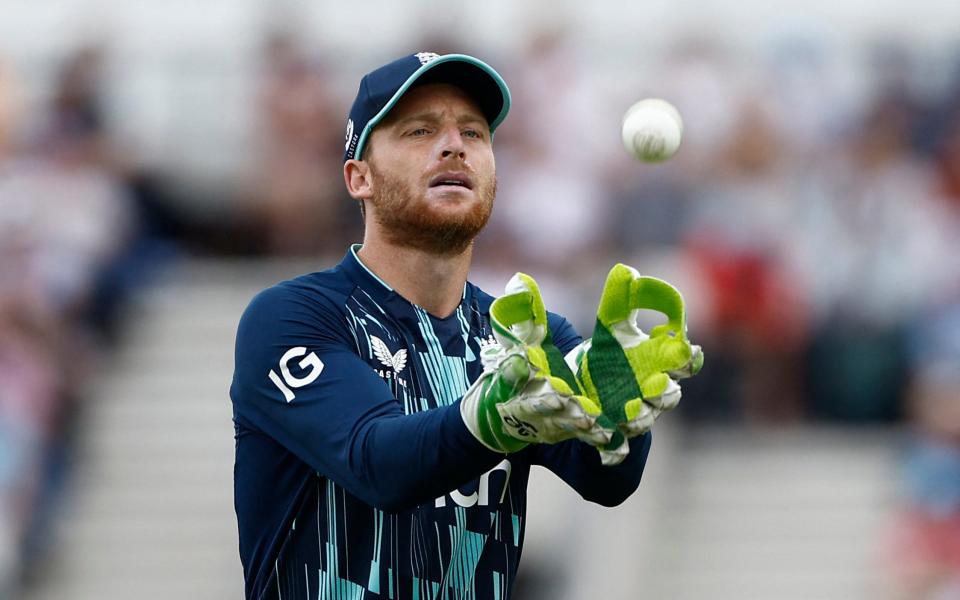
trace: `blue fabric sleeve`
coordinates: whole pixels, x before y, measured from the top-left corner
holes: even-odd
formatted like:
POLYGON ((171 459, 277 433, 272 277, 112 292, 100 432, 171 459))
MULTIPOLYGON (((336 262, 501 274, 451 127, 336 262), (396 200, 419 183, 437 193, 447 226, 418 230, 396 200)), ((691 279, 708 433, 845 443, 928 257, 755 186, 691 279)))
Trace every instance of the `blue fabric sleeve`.
POLYGON ((544 466, 556 474, 586 500, 605 506, 617 506, 626 500, 639 486, 652 441, 652 434, 648 432, 629 441, 630 453, 622 463, 613 467, 602 466, 598 449, 576 440, 572 440, 552 445, 536 445, 530 462, 544 466))
MULTIPOLYGON (((531 450, 531 462, 548 468, 574 489, 584 499, 606 506, 617 506, 625 500, 638 488, 652 441, 652 435, 648 432, 629 441, 630 453, 621 464, 611 467, 602 466, 597 449, 576 439, 552 445, 535 445, 531 450)), ((569 322, 555 314, 548 314, 548 323, 556 345, 565 355, 583 340, 569 322)))
POLYGON ((392 512, 410 508, 451 491, 494 467, 504 457, 487 449, 464 427, 459 403, 407 416, 382 379, 356 354, 356 346, 332 300, 302 297, 298 292, 279 286, 264 291, 251 302, 239 324, 235 353, 235 371, 231 392, 236 418, 271 437, 311 467, 368 504, 392 512))

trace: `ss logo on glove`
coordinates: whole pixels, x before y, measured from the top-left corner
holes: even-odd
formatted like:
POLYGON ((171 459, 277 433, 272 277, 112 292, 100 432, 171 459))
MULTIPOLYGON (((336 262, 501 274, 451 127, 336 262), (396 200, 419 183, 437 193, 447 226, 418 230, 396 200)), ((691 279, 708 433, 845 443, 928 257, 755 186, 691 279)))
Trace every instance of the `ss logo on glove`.
POLYGON ((504 424, 512 429, 516 435, 524 437, 530 437, 535 436, 538 432, 535 426, 530 423, 523 421, 512 416, 506 416, 503 420, 504 424))

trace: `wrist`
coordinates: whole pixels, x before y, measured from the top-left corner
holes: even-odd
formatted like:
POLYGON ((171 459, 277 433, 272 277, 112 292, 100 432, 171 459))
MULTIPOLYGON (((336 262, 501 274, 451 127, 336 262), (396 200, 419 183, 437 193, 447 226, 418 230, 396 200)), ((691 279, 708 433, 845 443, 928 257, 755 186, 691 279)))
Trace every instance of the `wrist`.
POLYGON ((460 414, 466 428, 479 442, 492 451, 500 453, 510 453, 518 451, 527 446, 527 442, 520 441, 510 436, 504 431, 502 420, 495 406, 506 398, 505 392, 509 392, 514 386, 504 380, 498 372, 485 372, 466 392, 460 403, 460 414))

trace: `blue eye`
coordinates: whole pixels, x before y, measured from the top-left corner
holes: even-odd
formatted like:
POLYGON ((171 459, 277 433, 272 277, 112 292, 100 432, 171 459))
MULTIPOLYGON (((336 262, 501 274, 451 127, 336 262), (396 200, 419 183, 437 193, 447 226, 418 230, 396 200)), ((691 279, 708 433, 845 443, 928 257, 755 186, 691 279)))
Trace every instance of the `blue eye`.
POLYGON ((468 129, 463 132, 463 134, 469 137, 475 138, 478 139, 482 139, 483 135, 479 131, 472 129, 468 129))
POLYGON ((416 136, 420 136, 425 135, 430 132, 425 128, 418 128, 416 129, 411 131, 409 135, 416 136))

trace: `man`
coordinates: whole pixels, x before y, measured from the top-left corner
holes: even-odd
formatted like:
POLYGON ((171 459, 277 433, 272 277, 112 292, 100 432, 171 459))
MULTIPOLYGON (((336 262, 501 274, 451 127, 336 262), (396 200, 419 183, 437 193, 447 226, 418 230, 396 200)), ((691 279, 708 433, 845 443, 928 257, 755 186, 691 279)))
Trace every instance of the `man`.
POLYGON ((509 110, 510 96, 503 79, 488 65, 468 56, 419 53, 383 66, 363 78, 348 121, 344 166, 345 185, 365 213, 364 244, 350 248, 336 268, 295 278, 261 292, 245 311, 238 329, 235 373, 231 389, 236 435, 235 501, 248 599, 359 598, 509 598, 523 544, 528 473, 532 465, 546 466, 588 500, 611 507, 624 501, 639 485, 651 439, 645 428, 624 431, 631 440, 613 449, 616 425, 605 427, 598 409, 556 356, 573 350, 582 341, 565 319, 544 312, 534 280, 519 275, 490 318, 493 298, 466 281, 474 239, 490 216, 496 187, 492 134, 509 110))

